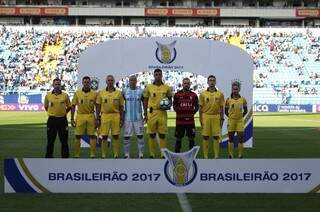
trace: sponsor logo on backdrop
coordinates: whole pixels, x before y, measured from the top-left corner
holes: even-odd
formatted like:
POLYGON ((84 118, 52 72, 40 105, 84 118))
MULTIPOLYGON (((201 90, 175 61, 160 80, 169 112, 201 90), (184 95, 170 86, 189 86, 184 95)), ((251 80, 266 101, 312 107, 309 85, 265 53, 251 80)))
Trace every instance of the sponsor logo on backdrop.
POLYGON ((96 90, 94 91, 98 90, 99 86, 99 78, 97 77, 91 77, 91 89, 96 90))
POLYGON ((268 105, 259 105, 255 104, 254 106, 253 104, 253 111, 256 112, 269 112, 269 108, 268 105))
POLYGON ((148 65, 148 69, 154 69, 159 68, 163 70, 177 70, 184 71, 184 66, 182 65, 172 64, 176 59, 178 53, 175 47, 177 41, 175 40, 168 44, 164 44, 156 41, 157 47, 155 51, 155 59, 163 65, 151 64, 153 65, 148 65))
POLYGON ((312 105, 289 105, 271 104, 254 104, 253 107, 253 111, 256 112, 312 112, 312 105))
POLYGON ((176 41, 171 42, 173 43, 167 44, 162 44, 158 42, 156 42, 157 46, 156 53, 155 53, 157 60, 161 63, 165 64, 169 64, 173 62, 176 58, 177 54, 177 52, 175 48, 176 41))
POLYGON ((43 111, 45 110, 43 104, 39 103, 40 104, 18 104, 14 103, 12 104, 0 104, 0 111, 43 111))
POLYGON ((163 151, 165 156, 167 160, 164 167, 164 173, 166 178, 172 185, 179 186, 184 186, 188 185, 193 182, 197 175, 198 171, 197 165, 195 161, 196 156, 199 150, 199 146, 193 147, 190 151, 182 153, 174 153, 165 148, 163 151))
POLYGON ((28 104, 29 103, 29 99, 28 96, 24 95, 20 95, 18 98, 18 103, 21 104, 28 104))

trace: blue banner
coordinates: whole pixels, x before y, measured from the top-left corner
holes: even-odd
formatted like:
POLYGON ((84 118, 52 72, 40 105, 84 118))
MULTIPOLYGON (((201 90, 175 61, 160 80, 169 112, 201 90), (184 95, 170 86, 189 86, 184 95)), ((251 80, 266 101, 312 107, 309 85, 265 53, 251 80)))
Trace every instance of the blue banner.
POLYGON ((272 104, 254 104, 253 107, 253 111, 256 112, 313 112, 313 105, 310 104, 306 105, 290 105, 272 104))
POLYGON ((3 96, 4 100, 4 104, 18 103, 21 104, 30 104, 35 103, 33 104, 40 103, 41 103, 42 98, 42 94, 34 94, 22 93, 19 95, 20 94, 15 94, 7 95, 3 96))

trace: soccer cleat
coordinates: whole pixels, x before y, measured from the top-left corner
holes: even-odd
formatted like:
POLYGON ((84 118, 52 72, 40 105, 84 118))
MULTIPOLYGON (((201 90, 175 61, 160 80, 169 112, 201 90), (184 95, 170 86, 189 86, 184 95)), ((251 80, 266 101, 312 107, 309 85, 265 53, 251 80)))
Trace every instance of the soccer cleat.
POLYGON ((151 159, 154 159, 154 156, 152 155, 151 154, 149 158, 151 159))
POLYGON ((165 159, 165 156, 161 156, 161 159, 165 159))
POLYGON ((239 156, 239 159, 243 159, 243 156, 239 156))
POLYGON ((142 159, 144 157, 143 154, 139 154, 139 158, 142 159))
POLYGON ((230 159, 234 158, 230 155, 227 157, 230 159))

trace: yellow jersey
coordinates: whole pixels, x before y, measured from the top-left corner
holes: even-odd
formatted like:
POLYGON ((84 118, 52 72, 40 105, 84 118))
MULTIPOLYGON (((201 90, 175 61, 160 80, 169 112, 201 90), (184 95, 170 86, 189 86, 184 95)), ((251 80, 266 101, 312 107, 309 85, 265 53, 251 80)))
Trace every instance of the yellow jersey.
POLYGON ((224 97, 223 93, 217 90, 213 91, 213 92, 206 90, 200 93, 199 101, 199 105, 201 106, 201 112, 210 115, 215 115, 220 114, 220 107, 223 107, 224 105, 224 97))
POLYGON ((167 97, 172 97, 172 91, 170 87, 166 84, 162 83, 161 85, 149 84, 144 90, 143 96, 146 98, 148 98, 148 108, 152 108, 154 110, 159 110, 160 108, 160 102, 162 98, 167 97))
POLYGON ((226 101, 225 106, 227 110, 228 108, 228 117, 231 119, 241 119, 243 116, 243 107, 248 104, 247 103, 246 99, 243 97, 241 97, 236 99, 234 98, 228 98, 226 101))
POLYGON ((96 101, 97 95, 96 91, 90 90, 87 92, 86 92, 81 89, 82 90, 77 90, 73 97, 72 101, 72 105, 78 106, 77 107, 77 113, 80 114, 87 114, 94 113, 94 106, 96 101))
POLYGON ((101 113, 119 113, 120 111, 120 107, 124 105, 124 99, 121 92, 118 90, 111 91, 111 92, 105 89, 100 91, 99 92, 97 96, 96 103, 101 105, 101 113))
POLYGON ((45 96, 44 105, 46 109, 47 107, 47 112, 49 116, 62 117, 66 116, 67 108, 71 107, 71 103, 68 94, 64 92, 60 92, 59 94, 55 94, 53 91, 46 94, 48 95, 45 96))

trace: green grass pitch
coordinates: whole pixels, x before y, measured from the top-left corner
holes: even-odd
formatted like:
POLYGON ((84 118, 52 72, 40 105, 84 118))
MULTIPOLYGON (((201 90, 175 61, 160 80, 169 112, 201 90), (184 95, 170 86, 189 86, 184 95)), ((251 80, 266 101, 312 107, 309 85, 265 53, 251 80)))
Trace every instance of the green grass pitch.
MULTIPOLYGON (((3 159, 16 157, 35 158, 40 158, 44 156, 46 145, 46 132, 45 127, 46 113, 20 112, 0 112, 0 158, 1 162, 0 183, 0 212, 11 211, 134 211, 182 211, 177 198, 176 194, 4 194, 3 175, 3 159)), ((254 113, 254 147, 245 151, 245 158, 320 158, 320 114, 292 113, 254 113)), ((279 211, 283 212, 304 211, 320 211, 320 194, 186 194, 193 211, 221 211, 225 212, 232 211, 242 212, 259 211, 279 211)), ((168 139, 169 149, 173 150, 174 142, 174 114, 170 113, 169 118, 169 130, 168 139)), ((133 157, 137 156, 137 146, 134 138, 131 150, 133 157)), ((60 143, 56 140, 55 151, 55 156, 59 158, 60 150, 60 143)), ((69 142, 72 156, 73 128, 69 133, 69 142)), ((201 145, 200 130, 198 125, 196 143, 201 145)), ((89 153, 87 148, 82 151, 82 157, 87 157, 89 153)), ((221 158, 226 158, 227 154, 225 149, 221 151, 221 158)), ((183 149, 187 150, 187 143, 184 138, 183 149)), ((203 156, 200 150, 199 157, 203 156)))

